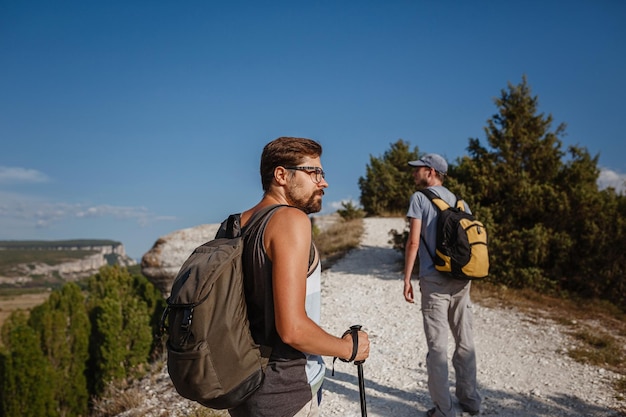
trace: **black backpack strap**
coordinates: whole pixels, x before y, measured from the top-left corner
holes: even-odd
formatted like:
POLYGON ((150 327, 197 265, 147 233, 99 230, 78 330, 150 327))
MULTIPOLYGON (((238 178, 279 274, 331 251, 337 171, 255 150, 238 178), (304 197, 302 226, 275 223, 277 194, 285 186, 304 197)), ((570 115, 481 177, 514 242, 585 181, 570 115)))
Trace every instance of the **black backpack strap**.
POLYGON ((262 218, 272 210, 284 205, 273 205, 264 208, 253 215, 244 228, 241 227, 241 213, 232 214, 220 224, 220 226, 214 238, 235 238, 241 236, 245 228, 246 229, 251 229, 247 226, 250 226, 262 218))
POLYGON ((232 237, 238 236, 241 232, 240 219, 240 215, 238 214, 231 214, 227 220, 227 224, 226 229, 227 236, 232 237))
MULTIPOLYGON (((450 205, 442 198, 436 194, 431 190, 427 188, 423 189, 417 191, 419 192, 426 196, 433 204, 438 210, 440 212, 450 207, 450 205), (441 205, 434 201, 435 199, 440 201, 441 205)), ((455 207, 459 200, 460 200, 458 196, 455 195, 456 200, 455 207)))
POLYGON ((240 214, 239 213, 235 214, 232 214, 225 220, 221 223, 219 228, 214 238, 216 239, 221 238, 233 238, 237 237, 241 235, 240 214))
POLYGON ((253 214, 246 224, 241 230, 242 235, 246 235, 250 233, 254 226, 261 222, 264 218, 276 209, 283 207, 288 207, 288 205, 276 204, 277 205, 272 205, 265 207, 253 214))
MULTIPOLYGON (((436 195, 433 191, 427 188, 423 189, 417 191, 421 193, 427 197, 438 211, 439 212, 441 212, 441 208, 436 204, 434 203, 433 199, 437 198, 438 199, 444 201, 440 197, 436 195)), ((427 252, 431 258, 433 262, 435 262, 435 258, 433 254, 431 252, 422 233, 420 233, 420 238, 422 241, 427 252)))
POLYGON ((426 196, 431 202, 435 198, 439 198, 433 191, 427 188, 426 188, 418 190, 418 192, 419 192, 426 196))
MULTIPOLYGON (((433 201, 435 199, 442 201, 444 206, 451 207, 445 200, 436 194, 431 190, 426 188, 418 191, 428 197, 435 207, 441 211, 442 209, 438 204, 433 201)), ((466 204, 464 200, 458 195, 454 194, 456 200, 453 206, 454 207, 462 211, 467 212, 466 208, 466 204)))

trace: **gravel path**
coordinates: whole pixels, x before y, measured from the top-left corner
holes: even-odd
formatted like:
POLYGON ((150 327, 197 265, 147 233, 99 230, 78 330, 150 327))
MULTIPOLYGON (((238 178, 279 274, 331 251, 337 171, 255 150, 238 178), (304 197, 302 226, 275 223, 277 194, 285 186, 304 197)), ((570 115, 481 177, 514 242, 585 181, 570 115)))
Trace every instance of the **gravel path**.
MULTIPOLYGON (((322 326, 334 334, 340 334, 353 324, 362 324, 370 336, 372 344, 370 357, 364 364, 365 386, 368 416, 392 417, 423 416, 432 405, 427 391, 425 362, 426 350, 419 305, 406 303, 402 295, 401 254, 390 247, 388 233, 391 229, 402 230, 405 225, 404 219, 366 218, 363 244, 322 274, 322 326)), ((478 363, 478 379, 483 401, 482 415, 534 417, 587 416, 620 416, 615 410, 620 406, 611 387, 611 381, 618 376, 604 369, 576 363, 565 354, 571 343, 561 327, 550 321, 533 318, 509 309, 492 309, 474 305, 475 338, 478 363)), ((321 416, 357 417, 361 415, 357 371, 355 365, 336 361, 334 377, 329 370, 324 387, 321 416)), ((332 358, 326 358, 327 366, 332 370, 332 358)), ((458 416, 469 416, 459 410, 458 416)), ((416 281, 413 286, 417 292, 419 287, 416 281)), ((454 377, 451 365, 451 382, 454 377)))

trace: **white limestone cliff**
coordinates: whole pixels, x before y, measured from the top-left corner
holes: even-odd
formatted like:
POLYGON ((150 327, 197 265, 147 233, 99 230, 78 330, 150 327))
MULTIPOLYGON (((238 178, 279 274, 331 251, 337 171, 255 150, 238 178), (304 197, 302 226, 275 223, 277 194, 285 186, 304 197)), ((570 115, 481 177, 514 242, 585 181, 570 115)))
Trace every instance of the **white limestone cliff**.
POLYGON ((141 268, 142 274, 148 278, 165 296, 169 295, 171 288, 172 282, 184 262, 189 256, 195 248, 214 238, 220 224, 204 224, 197 226, 175 231, 159 238, 148 252, 142 257, 141 264, 141 268))

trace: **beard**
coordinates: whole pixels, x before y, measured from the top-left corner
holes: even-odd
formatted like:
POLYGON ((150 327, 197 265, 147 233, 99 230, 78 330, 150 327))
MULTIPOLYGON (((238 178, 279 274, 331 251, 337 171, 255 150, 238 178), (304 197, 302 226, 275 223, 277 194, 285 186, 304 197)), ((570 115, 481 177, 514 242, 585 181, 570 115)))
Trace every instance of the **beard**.
POLYGON ((423 178, 418 178, 420 179, 415 180, 415 184, 416 182, 417 189, 424 189, 428 187, 428 180, 423 178))
POLYGON ((320 190, 313 193, 308 197, 309 198, 297 195, 296 190, 288 188, 286 192, 286 196, 288 200, 289 204, 302 210, 307 214, 316 213, 320 211, 322 207, 322 197, 325 191, 320 190))

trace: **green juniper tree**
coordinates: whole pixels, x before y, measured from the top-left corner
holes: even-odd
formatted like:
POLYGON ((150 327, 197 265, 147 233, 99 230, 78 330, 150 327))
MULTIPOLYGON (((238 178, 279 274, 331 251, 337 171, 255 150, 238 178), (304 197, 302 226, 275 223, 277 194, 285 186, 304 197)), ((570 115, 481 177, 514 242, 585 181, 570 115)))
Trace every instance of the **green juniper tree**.
POLYGON ((352 201, 345 202, 341 202, 342 208, 337 210, 337 212, 342 219, 347 221, 357 219, 363 218, 365 214, 364 210, 360 208, 356 207, 352 201))
POLYGON ((0 355, 0 415, 4 417, 20 416, 25 417, 34 417, 47 416, 54 417, 59 415, 54 398, 54 380, 52 376, 52 370, 40 347, 40 339, 36 331, 28 325, 26 313, 18 311, 12 314, 2 328, 2 339, 4 346, 0 355))
POLYGON ((144 277, 132 275, 125 269, 115 266, 103 268, 89 280, 88 291, 88 305, 92 326, 90 349, 89 383, 92 394, 101 394, 109 383, 135 374, 138 366, 148 361, 153 343, 153 334, 152 325, 156 303, 152 298, 148 301, 136 293, 136 289, 145 289, 144 277))
POLYGON ((560 138, 566 126, 560 124, 555 131, 550 131, 553 117, 537 114, 538 98, 530 96, 530 90, 525 78, 519 86, 509 85, 509 91, 502 90, 500 97, 495 100, 499 112, 489 120, 485 131, 491 150, 482 147, 478 139, 470 139, 469 152, 471 157, 462 159, 459 168, 451 170, 451 177, 464 186, 464 198, 478 202, 478 206, 488 208, 489 220, 493 219, 493 223, 489 224, 492 267, 491 272, 501 282, 518 285, 522 283, 540 288, 554 286, 544 272, 553 260, 554 254, 567 250, 572 243, 567 236, 561 235, 547 223, 548 217, 563 210, 563 192, 553 185, 559 174, 562 155, 560 138))
POLYGON ((415 190, 414 182, 412 176, 412 168, 408 166, 407 161, 418 159, 418 150, 416 146, 412 151, 407 143, 401 139, 391 145, 391 148, 380 157, 370 156, 370 163, 366 167, 366 177, 360 177, 358 181, 361 192, 360 202, 367 215, 400 215, 406 212, 409 197, 415 190))
POLYGON ((41 340, 41 349, 51 367, 56 406, 60 410, 60 414, 66 417, 87 415, 89 398, 86 380, 86 366, 89 354, 88 347, 90 328, 90 324, 85 304, 85 299, 79 287, 74 283, 67 283, 59 290, 53 292, 46 302, 32 310, 29 321, 31 327, 39 333, 41 340))
POLYGON ((164 302, 163 297, 146 278, 138 274, 130 274, 127 269, 118 267, 105 267, 88 280, 87 299, 77 284, 67 283, 59 290, 52 292, 47 301, 33 309, 28 318, 26 313, 19 311, 12 314, 2 328, 3 347, 0 351, 0 416, 85 416, 89 414, 89 397, 101 394, 110 382, 135 376, 148 361, 157 344, 154 337, 164 302))
POLYGON ((598 156, 592 157, 584 147, 570 146, 564 152, 560 138, 565 134, 565 125, 561 124, 552 130, 553 117, 538 112, 538 98, 533 95, 524 76, 520 85, 509 85, 495 101, 498 111, 487 123, 485 130, 488 146, 483 146, 478 139, 470 139, 469 156, 463 158, 450 170, 451 188, 461 192, 490 230, 491 275, 499 282, 516 287, 526 287, 540 290, 567 291, 586 297, 601 297, 624 306, 624 272, 626 245, 624 222, 624 198, 611 190, 599 191, 596 184, 599 173, 598 156))

